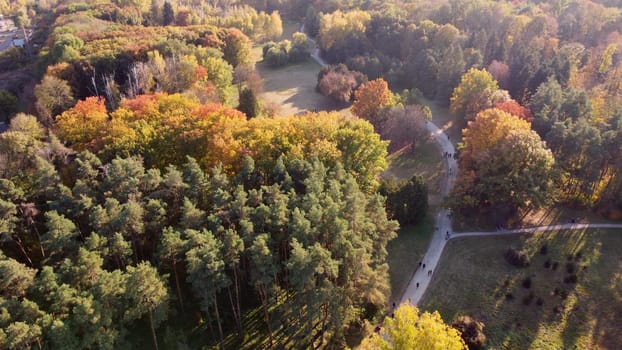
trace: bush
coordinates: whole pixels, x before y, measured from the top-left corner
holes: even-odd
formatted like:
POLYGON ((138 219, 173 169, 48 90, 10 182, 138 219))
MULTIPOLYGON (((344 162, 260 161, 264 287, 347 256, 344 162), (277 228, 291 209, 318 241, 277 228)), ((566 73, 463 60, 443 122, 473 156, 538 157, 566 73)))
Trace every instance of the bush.
POLYGON ((571 262, 568 262, 566 265, 566 270, 568 274, 574 274, 576 270, 576 266, 575 263, 571 262))
POLYGON ((538 306, 542 306, 544 303, 543 299, 539 297, 536 302, 536 303, 538 306))
POLYGON ((507 262, 514 266, 519 267, 524 267, 529 266, 530 262, 529 256, 524 252, 522 251, 517 250, 513 248, 509 248, 505 253, 505 258, 507 262))
POLYGON ((506 293, 505 296, 507 300, 513 300, 514 298, 513 294, 511 293, 506 293))
POLYGON ((564 283, 572 284, 576 284, 578 280, 578 276, 575 274, 571 274, 564 278, 564 283))
POLYGON ((523 280, 522 285, 524 288, 529 289, 531 287, 532 283, 531 277, 528 277, 523 280))
POLYGON ((551 267, 553 271, 557 270, 558 266, 559 266, 559 262, 553 262, 552 266, 551 267))
POLYGON ((528 295, 523 298, 523 304, 528 305, 530 305, 534 298, 535 297, 533 292, 530 292, 528 295))
POLYGON ((544 268, 548 269, 549 268, 551 267, 551 260, 549 259, 547 259, 544 264, 544 268))
POLYGON ((462 338, 470 350, 478 350, 482 348, 486 340, 486 337, 484 333, 484 323, 476 320, 469 316, 460 316, 451 326, 460 331, 462 338))
POLYGON ((546 244, 542 246, 540 250, 540 254, 542 255, 546 255, 548 252, 548 247, 546 244))

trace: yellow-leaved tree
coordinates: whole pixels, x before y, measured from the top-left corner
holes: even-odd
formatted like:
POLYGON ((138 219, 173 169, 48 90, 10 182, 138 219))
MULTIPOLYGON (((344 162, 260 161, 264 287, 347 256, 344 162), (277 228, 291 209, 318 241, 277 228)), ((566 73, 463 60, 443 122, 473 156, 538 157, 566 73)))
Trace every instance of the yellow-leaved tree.
POLYGON ((404 303, 395 312, 393 318, 387 317, 384 321, 384 327, 380 335, 375 333, 369 338, 364 339, 361 345, 361 349, 368 350, 466 350, 467 348, 460 335, 459 331, 444 323, 439 313, 436 311, 432 313, 425 312, 420 314, 418 308, 408 303, 404 303))

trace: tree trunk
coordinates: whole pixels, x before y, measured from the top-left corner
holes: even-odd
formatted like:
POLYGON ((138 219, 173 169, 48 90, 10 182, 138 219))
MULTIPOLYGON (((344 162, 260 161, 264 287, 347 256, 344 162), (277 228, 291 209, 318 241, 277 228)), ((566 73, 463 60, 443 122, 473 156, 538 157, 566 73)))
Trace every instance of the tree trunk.
POLYGON ((207 322, 211 337, 214 339, 215 339, 215 334, 212 323, 211 318, 209 314, 209 311, 208 306, 205 310, 206 318, 207 318, 207 322))
POLYGON ((272 330, 269 313, 268 304, 269 296, 267 295, 267 291, 265 287, 261 286, 259 286, 260 297, 264 314, 264 320, 266 323, 268 329, 269 335, 269 347, 272 348, 273 344, 273 337, 272 330))
POLYGON ((236 322, 236 327, 239 333, 241 334, 240 328, 238 324, 238 317, 234 301, 232 296, 231 289, 230 287, 227 287, 227 292, 230 302, 231 307, 235 322, 236 322))
POLYGON ((307 322, 309 341, 309 346, 311 350, 315 349, 314 343, 313 328, 313 323, 312 310, 311 312, 312 306, 311 300, 312 296, 308 292, 307 295, 307 322))
POLYGON ((217 323, 219 333, 220 343, 219 341, 219 346, 221 350, 224 350, 224 339, 221 322, 219 312, 216 295, 215 291, 213 294, 213 304, 214 306, 217 323))
POLYGON ((179 282, 178 274, 176 266, 176 262, 177 262, 175 258, 173 258, 173 264, 172 269, 173 267, 174 277, 175 279, 177 292, 181 308, 182 314, 184 311, 184 306, 182 297, 181 290, 179 282))
POLYGON ((26 251, 24 247, 19 238, 13 238, 14 241, 17 245, 19 249, 26 259, 30 265, 31 266, 33 266, 33 263, 26 251))
POLYGON ((243 331, 241 319, 241 312, 240 301, 239 290, 238 271, 238 267, 234 266, 233 270, 234 276, 234 285, 235 297, 237 312, 237 318, 236 322, 237 322, 240 333, 243 333, 243 331))
POLYGON ((158 344, 154 326, 152 310, 149 310, 149 314, 150 324, 151 331, 155 347, 155 350, 159 350, 158 348, 158 344))

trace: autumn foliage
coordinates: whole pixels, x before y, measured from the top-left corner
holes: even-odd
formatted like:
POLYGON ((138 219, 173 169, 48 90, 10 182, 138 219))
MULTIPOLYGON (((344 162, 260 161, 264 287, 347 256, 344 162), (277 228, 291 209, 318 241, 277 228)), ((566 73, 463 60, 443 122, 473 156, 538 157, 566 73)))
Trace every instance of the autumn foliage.
POLYGON ((184 164, 187 154, 198 160, 203 167, 210 168, 221 164, 228 173, 240 169, 245 155, 250 155, 261 169, 270 170, 281 155, 291 159, 310 159, 316 157, 327 165, 343 162, 346 169, 354 171, 362 187, 376 186, 375 176, 386 168, 385 161, 387 142, 382 141, 368 122, 360 120, 348 121, 336 113, 313 113, 300 117, 260 118, 248 120, 243 113, 220 104, 200 104, 196 101, 178 94, 169 95, 162 93, 153 95, 140 95, 133 99, 124 100, 115 112, 106 113, 102 100, 91 98, 81 101, 58 118, 56 126, 62 138, 77 150, 89 150, 107 159, 141 153, 147 165, 164 168, 170 164, 184 164))
POLYGON ((534 117, 531 110, 521 105, 514 100, 509 100, 511 101, 501 102, 496 104, 495 107, 496 108, 510 114, 517 116, 522 119, 531 122, 534 117))
POLYGON ((378 118, 378 114, 381 109, 391 103, 392 99, 392 95, 387 83, 385 80, 380 78, 363 84, 356 90, 354 96, 355 100, 351 108, 352 113, 359 117, 369 121, 375 125, 378 118))

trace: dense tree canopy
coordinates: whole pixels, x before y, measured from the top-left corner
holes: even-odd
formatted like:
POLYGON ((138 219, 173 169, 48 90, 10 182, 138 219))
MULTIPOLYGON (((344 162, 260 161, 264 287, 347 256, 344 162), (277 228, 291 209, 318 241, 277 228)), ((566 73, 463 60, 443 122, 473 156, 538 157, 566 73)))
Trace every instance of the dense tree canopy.
POLYGON ((531 130, 528 122, 524 120, 497 109, 488 109, 478 114, 474 121, 469 122, 468 128, 464 130, 464 147, 461 152, 459 161, 460 170, 453 193, 455 198, 451 206, 462 211, 495 209, 506 215, 515 214, 518 209, 541 207, 551 200, 553 185, 553 173, 554 159, 551 152, 537 134, 531 130))
MULTIPOLYGON (((384 154, 363 147, 377 137, 368 123, 342 121, 328 114, 247 122, 243 115, 233 113, 246 127, 248 153, 260 156, 264 151, 277 156, 275 161, 245 156, 238 168, 226 174, 220 164, 205 172, 194 158, 161 169, 144 167, 142 157, 116 157, 106 163, 87 151, 78 154, 75 162, 62 161, 63 149, 48 143, 33 117, 17 117, 0 140, 2 155, 14 157, 11 168, 1 169, 0 225, 2 232, 2 254, 0 284, 5 285, 0 305, 6 312, 0 326, 11 348, 40 343, 42 348, 116 348, 135 344, 128 331, 143 323, 149 326, 154 348, 162 347, 165 325, 170 326, 178 317, 189 318, 190 305, 200 305, 207 326, 211 345, 222 341, 225 332, 240 321, 249 306, 240 298, 251 295, 263 305, 267 330, 277 326, 300 347, 307 347, 321 335, 340 345, 347 325, 370 310, 374 312, 384 305, 389 291, 386 243, 394 237, 399 224, 387 218, 383 196, 362 189, 366 179, 374 179, 380 169, 368 161, 384 161, 384 154), (278 141, 283 148, 288 136, 293 144, 325 149, 325 157, 300 150, 285 153, 271 147, 278 141), (40 154, 49 147, 45 160, 40 154), (157 260, 157 268, 148 262, 157 260)), ((203 108, 205 114, 217 107, 179 104, 179 97, 124 101, 127 118, 149 124, 168 115, 167 106, 180 113, 203 108)), ((64 115, 81 118, 91 111, 81 105, 64 115)), ((183 336, 182 343, 195 344, 205 335, 192 340, 183 336)), ((386 150, 386 144, 378 141, 379 150, 386 150)), ((84 142, 89 148, 99 142, 84 142)))

